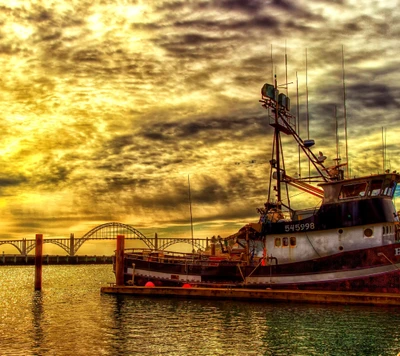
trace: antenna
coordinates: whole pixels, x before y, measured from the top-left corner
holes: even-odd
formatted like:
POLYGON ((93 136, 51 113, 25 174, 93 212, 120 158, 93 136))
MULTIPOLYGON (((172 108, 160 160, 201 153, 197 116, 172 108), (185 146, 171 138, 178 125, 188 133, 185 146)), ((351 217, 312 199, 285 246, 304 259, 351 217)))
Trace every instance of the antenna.
MULTIPOLYGON (((305 58, 306 64, 305 62, 306 68, 306 121, 307 137, 308 141, 310 139, 309 130, 309 109, 308 90, 308 72, 307 53, 307 47, 305 50, 305 58)), ((310 178, 311 174, 311 165, 309 160, 308 167, 308 175, 310 178)))
POLYGON ((288 88, 288 65, 286 49, 286 39, 285 42, 285 75, 286 91, 286 96, 289 97, 288 88))
POLYGON ((382 127, 382 149, 383 167, 383 172, 385 172, 386 168, 386 128, 382 127))
POLYGON ((305 50, 305 63, 306 69, 305 67, 306 73, 306 123, 307 135, 307 139, 310 139, 309 134, 309 112, 308 89, 308 72, 307 53, 307 47, 305 50))
POLYGON ((188 180, 189 198, 190 216, 191 232, 192 248, 192 252, 194 252, 194 246, 193 229, 193 225, 192 210, 191 197, 190 180, 189 173, 188 176, 188 180))
POLYGON ((273 54, 272 43, 271 45, 271 78, 273 83, 274 81, 274 77, 273 62, 273 54))
POLYGON ((344 47, 342 44, 342 64, 343 84, 343 100, 344 116, 345 136, 345 146, 346 164, 347 162, 346 171, 346 178, 349 178, 349 169, 348 148, 347 127, 347 120, 346 101, 346 97, 345 76, 345 72, 344 51, 344 47))
POLYGON ((340 157, 339 148, 339 144, 338 127, 337 109, 337 107, 335 104, 334 108, 335 126, 336 144, 336 159, 338 165, 339 163, 340 157))

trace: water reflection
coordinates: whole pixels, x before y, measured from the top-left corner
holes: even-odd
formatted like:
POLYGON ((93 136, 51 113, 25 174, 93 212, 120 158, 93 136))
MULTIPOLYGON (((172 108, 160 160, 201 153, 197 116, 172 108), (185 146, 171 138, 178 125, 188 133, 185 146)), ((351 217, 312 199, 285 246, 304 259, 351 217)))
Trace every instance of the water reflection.
POLYGON ((124 356, 129 355, 293 355, 396 355, 400 350, 400 331, 397 327, 400 321, 400 308, 386 308, 306 305, 300 304, 272 304, 249 302, 193 300, 104 295, 100 294, 100 286, 105 285, 114 278, 110 266, 45 266, 43 289, 40 293, 33 290, 33 269, 19 269, 6 267, 0 271, 3 286, 0 290, 1 309, 0 318, 0 355, 86 355, 124 356))
POLYGON ((397 355, 400 349, 397 343, 400 333, 398 329, 394 330, 391 325, 395 325, 400 321, 398 308, 386 308, 337 306, 294 305, 283 309, 277 308, 273 318, 266 318, 269 332, 265 336, 265 341, 268 345, 268 351, 265 355, 287 355, 288 353, 298 355, 397 355))
POLYGON ((41 291, 33 291, 32 304, 32 350, 37 352, 40 350, 42 355, 43 352, 42 346, 44 342, 44 331, 42 325, 42 319, 44 318, 43 311, 43 300, 41 291))
MULTIPOLYGON (((122 296, 107 296, 111 305, 110 311, 112 315, 113 324, 111 337, 110 342, 108 345, 110 349, 110 355, 125 355, 125 350, 128 350, 128 344, 130 341, 130 336, 127 332, 126 321, 126 311, 124 306, 125 302, 125 298, 122 296)), ((134 319, 130 322, 136 322, 134 319)))
POLYGON ((179 300, 120 297, 108 296, 114 298, 114 308, 112 314, 118 335, 114 335, 114 345, 113 354, 122 355, 128 355, 134 352, 145 355, 159 354, 178 355, 239 355, 246 351, 246 355, 259 355, 264 353, 262 342, 253 340, 254 335, 260 336, 260 330, 266 329, 259 324, 258 317, 254 316, 251 310, 241 307, 237 303, 194 300, 179 300))
POLYGON ((298 304, 284 304, 246 303, 230 301, 221 301, 153 299, 132 297, 109 297, 114 299, 113 317, 116 333, 113 339, 112 354, 121 355, 139 354, 144 355, 244 355, 396 355, 400 350, 398 344, 400 332, 392 329, 399 321, 400 310, 396 308, 389 309, 361 307, 318 306, 298 304))

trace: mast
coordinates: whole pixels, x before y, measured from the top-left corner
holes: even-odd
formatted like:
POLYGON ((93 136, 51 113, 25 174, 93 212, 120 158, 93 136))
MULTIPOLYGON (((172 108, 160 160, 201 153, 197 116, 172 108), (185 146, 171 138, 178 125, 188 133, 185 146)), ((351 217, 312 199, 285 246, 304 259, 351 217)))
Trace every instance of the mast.
MULTIPOLYGON (((277 208, 280 209, 281 207, 281 188, 280 155, 280 142, 279 119, 279 103, 280 102, 276 101, 275 114, 275 128, 274 132, 275 138, 275 152, 276 162, 277 184, 277 208)), ((275 93, 277 93, 278 89, 277 88, 277 79, 276 74, 274 80, 275 93)))
POLYGON ((281 137, 281 133, 292 136, 306 156, 317 172, 317 176, 313 177, 310 176, 305 178, 313 182, 329 181, 330 175, 323 164, 324 159, 315 155, 310 148, 314 144, 314 140, 303 141, 298 134, 296 128, 296 124, 292 122, 295 117, 290 114, 290 102, 284 93, 279 94, 277 80, 277 75, 275 75, 273 84, 265 83, 261 90, 261 102, 263 107, 268 110, 272 108, 273 116, 268 115, 270 121, 269 123, 274 129, 272 149, 272 157, 270 161, 271 168, 270 173, 270 188, 268 191, 268 203, 272 203, 268 207, 272 205, 280 210, 283 206, 291 212, 289 194, 287 185, 291 185, 315 196, 323 197, 323 192, 322 190, 304 182, 301 178, 292 178, 286 174, 281 137), (282 183, 286 183, 286 192, 288 204, 283 203, 282 198, 282 183), (275 191, 276 201, 272 202, 270 198, 272 190, 275 191), (276 180, 276 185, 271 186, 271 179, 276 180))
MULTIPOLYGON (((297 133, 300 137, 300 115, 299 100, 298 81, 298 74, 296 70, 296 97, 297 99, 296 104, 296 108, 297 119, 296 121, 297 133)), ((301 176, 301 162, 300 151, 300 147, 298 144, 298 178, 302 177, 301 176)))

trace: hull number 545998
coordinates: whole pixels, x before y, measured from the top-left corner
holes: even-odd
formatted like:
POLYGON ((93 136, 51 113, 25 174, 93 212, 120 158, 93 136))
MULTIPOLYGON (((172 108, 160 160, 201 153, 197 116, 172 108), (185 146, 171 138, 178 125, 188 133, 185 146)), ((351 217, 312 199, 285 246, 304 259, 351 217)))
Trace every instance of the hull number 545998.
POLYGON ((313 223, 304 223, 300 224, 295 224, 285 225, 285 232, 296 231, 301 231, 314 230, 315 228, 315 224, 313 223))

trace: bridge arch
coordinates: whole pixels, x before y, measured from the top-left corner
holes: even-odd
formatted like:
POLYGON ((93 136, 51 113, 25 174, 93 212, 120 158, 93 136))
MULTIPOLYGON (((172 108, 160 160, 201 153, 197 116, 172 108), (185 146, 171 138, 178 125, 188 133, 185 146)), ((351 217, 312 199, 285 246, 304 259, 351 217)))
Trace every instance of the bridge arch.
POLYGON ((124 235, 126 239, 137 239, 141 240, 145 243, 147 247, 153 249, 155 244, 143 234, 139 231, 130 225, 122 223, 116 222, 108 222, 110 223, 105 223, 98 226, 86 233, 79 239, 75 239, 74 248, 75 254, 81 246, 88 240, 103 239, 114 239, 118 235, 124 235))
MULTIPOLYGON (((63 239, 43 239, 43 244, 47 243, 51 243, 57 245, 68 253, 70 252, 69 247, 69 243, 68 245, 69 240, 63 239)), ((36 248, 36 241, 34 240, 26 240, 25 238, 25 253, 29 253, 30 252, 36 248)), ((22 247, 20 251, 20 252, 23 256, 24 253, 24 247, 22 247)))
MULTIPOLYGON (((49 238, 43 239, 43 243, 49 243, 56 245, 66 251, 68 255, 73 256, 86 241, 91 240, 101 240, 116 239, 117 235, 124 235, 126 239, 139 240, 143 241, 149 249, 165 249, 175 244, 182 243, 191 245, 195 248, 200 249, 205 251, 208 247, 208 238, 204 239, 175 238, 171 237, 148 238, 143 234, 132 226, 123 223, 115 222, 109 222, 97 226, 86 233, 80 238, 76 238, 71 234, 70 238, 49 238)), ((16 248, 22 256, 36 248, 36 241, 33 239, 27 239, 25 238, 21 240, 0 240, 0 245, 6 244, 10 244, 16 248)))
POLYGON ((175 244, 179 243, 183 243, 188 244, 193 246, 193 248, 196 247, 197 249, 204 250, 206 249, 208 244, 206 240, 200 239, 196 239, 192 241, 191 239, 173 238, 169 239, 166 240, 159 248, 160 250, 164 250, 169 247, 175 244))
POLYGON ((18 242, 18 241, 6 240, 8 241, 0 241, 0 245, 2 245, 9 244, 13 246, 18 250, 21 255, 23 254, 22 248, 18 242))

